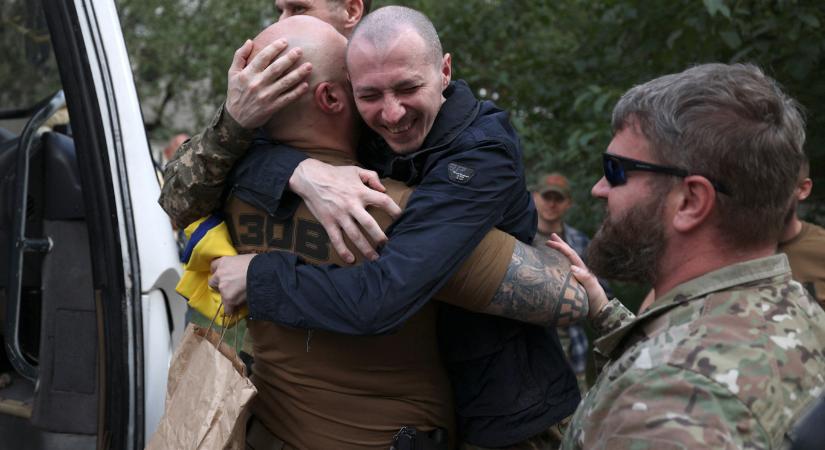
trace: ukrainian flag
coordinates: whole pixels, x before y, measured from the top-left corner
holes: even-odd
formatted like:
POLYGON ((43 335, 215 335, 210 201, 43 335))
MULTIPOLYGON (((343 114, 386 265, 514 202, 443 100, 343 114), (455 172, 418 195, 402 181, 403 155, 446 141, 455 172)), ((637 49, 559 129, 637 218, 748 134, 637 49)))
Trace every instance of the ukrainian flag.
MULTIPOLYGON (((201 219, 189 225, 184 231, 187 237, 188 241, 182 257, 184 273, 176 288, 177 292, 187 299, 189 306, 196 310, 208 318, 215 317, 218 310, 221 305, 221 297, 219 292, 209 287, 210 266, 213 259, 224 256, 236 256, 237 252, 232 244, 228 229, 224 221, 218 215, 212 215, 201 219)), ((230 316, 218 315, 215 321, 220 327, 232 327, 241 319, 248 315, 248 309, 245 304, 237 314, 230 316)))

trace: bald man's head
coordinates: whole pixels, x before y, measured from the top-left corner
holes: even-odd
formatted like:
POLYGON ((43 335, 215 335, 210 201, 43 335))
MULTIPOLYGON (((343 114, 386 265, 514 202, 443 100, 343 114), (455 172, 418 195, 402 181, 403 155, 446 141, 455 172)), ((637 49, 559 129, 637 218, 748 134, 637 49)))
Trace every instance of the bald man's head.
POLYGON ((253 41, 253 54, 279 39, 285 40, 289 48, 300 47, 302 55, 295 68, 306 62, 312 63, 312 72, 307 80, 309 88, 305 93, 275 111, 263 127, 274 140, 301 149, 329 149, 341 151, 353 156, 358 137, 357 116, 346 71, 345 55, 347 40, 329 24, 311 16, 300 15, 283 19, 262 31, 253 41))
POLYGON ((263 48, 279 39, 287 40, 288 48, 281 53, 285 54, 291 48, 300 47, 303 53, 302 58, 295 63, 295 67, 305 62, 311 63, 313 67, 308 81, 311 92, 318 83, 325 81, 342 82, 346 81, 346 72, 345 55, 347 39, 337 31, 330 24, 311 16, 299 15, 286 18, 277 22, 263 30, 253 41, 253 50, 248 60, 252 60, 263 48))

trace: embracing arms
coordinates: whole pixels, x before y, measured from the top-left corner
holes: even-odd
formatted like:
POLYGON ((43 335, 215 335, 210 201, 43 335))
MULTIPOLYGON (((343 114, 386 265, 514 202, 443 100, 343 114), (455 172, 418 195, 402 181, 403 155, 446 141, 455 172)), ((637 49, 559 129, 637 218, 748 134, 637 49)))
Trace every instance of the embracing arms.
MULTIPOLYGON (((572 274, 569 263, 563 255, 552 249, 531 247, 498 230, 490 231, 458 270, 435 295, 435 299, 469 310, 542 326, 567 326, 586 318, 589 311, 588 299, 584 289, 572 274)), ((234 257, 220 258, 213 263, 211 284, 221 292, 227 310, 233 310, 245 302, 248 265, 255 255, 250 254, 234 257)))
MULTIPOLYGON (((524 191, 523 180, 515 169, 512 156, 500 148, 480 148, 440 162, 416 190, 401 217, 390 229, 391 238, 382 251, 382 257, 356 267, 318 266, 307 264, 294 255, 282 252, 272 252, 256 256, 249 267, 247 296, 251 319, 273 321, 295 327, 321 329, 349 334, 379 334, 394 330, 432 297, 448 301, 442 294, 448 279, 470 255, 509 207, 511 215, 528 214, 521 222, 529 223, 529 197, 516 194, 524 191), (478 175, 469 184, 455 183, 449 180, 448 165, 461 163, 478 169, 478 175)), ((478 296, 487 303, 459 307, 541 324, 564 324, 586 314, 585 298, 557 253, 545 249, 537 250, 520 243, 493 256, 507 258, 493 289, 487 296, 478 296), (561 305, 551 300, 563 298, 569 304, 561 305)), ((491 283, 488 276, 481 281, 491 283)))

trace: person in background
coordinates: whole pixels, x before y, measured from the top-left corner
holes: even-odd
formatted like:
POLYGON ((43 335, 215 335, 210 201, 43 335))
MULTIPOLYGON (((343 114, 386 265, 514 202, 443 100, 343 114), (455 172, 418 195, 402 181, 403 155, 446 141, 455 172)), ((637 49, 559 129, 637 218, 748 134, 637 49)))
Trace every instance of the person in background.
POLYGON ((168 142, 166 147, 162 151, 162 165, 164 165, 170 161, 175 153, 182 143, 186 141, 190 138, 188 134, 184 133, 179 133, 172 137, 168 142))
MULTIPOLYGON (((171 160, 179 147, 190 138, 188 134, 180 133, 172 137, 168 142, 166 146, 162 151, 160 161, 154 161, 157 177, 162 188, 164 183, 162 170, 171 160)), ((172 227, 175 234, 179 257, 183 258, 183 252, 187 243, 187 239, 182 227, 179 227, 174 220, 171 220, 172 227)), ((193 311, 188 307, 186 315, 186 323, 191 322, 193 311)))
MULTIPOLYGON (((566 214, 573 204, 569 180, 563 175, 555 172, 543 176, 537 185, 532 189, 534 202, 538 213, 538 227, 532 246, 539 248, 546 248, 546 243, 553 233, 557 234, 572 248, 580 255, 584 255, 590 240, 586 234, 571 226, 564 221, 566 214)), ((580 390, 585 393, 587 389, 586 376, 589 343, 583 325, 572 325, 568 327, 559 327, 557 331, 563 348, 573 369, 576 374, 580 390)), ((604 279, 599 281, 608 293, 608 297, 613 297, 608 284, 604 279)))
POLYGON ((798 204, 809 196, 812 190, 812 181, 810 177, 810 165, 808 160, 806 159, 800 172, 791 207, 788 214, 786 225, 779 243, 778 251, 787 255, 791 268, 793 278, 801 283, 823 308, 825 308, 825 229, 814 224, 800 220, 798 213, 798 204))

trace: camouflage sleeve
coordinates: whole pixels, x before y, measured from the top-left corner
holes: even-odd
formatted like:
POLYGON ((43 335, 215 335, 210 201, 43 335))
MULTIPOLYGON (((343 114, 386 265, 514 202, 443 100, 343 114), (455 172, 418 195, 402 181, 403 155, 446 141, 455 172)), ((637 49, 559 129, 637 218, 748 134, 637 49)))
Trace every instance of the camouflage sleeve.
POLYGON ((635 315, 624 306, 617 298, 612 298, 602 309, 598 311, 595 317, 590 320, 590 325, 592 326, 598 337, 602 337, 635 319, 635 315))
MULTIPOLYGON (((624 306, 617 298, 614 298, 597 312, 597 314, 589 322, 595 332, 597 337, 602 337, 617 329, 635 319, 635 315, 624 306)), ((595 370, 598 375, 609 361, 609 356, 602 353, 596 345, 593 352, 595 370)))
POLYGON ((701 448, 724 449, 772 449, 770 436, 747 406, 720 384, 696 372, 685 370, 667 364, 651 368, 637 368, 627 371, 617 380, 610 383, 617 388, 591 391, 595 398, 583 405, 587 423, 574 421, 571 425, 581 427, 571 430, 571 438, 583 448, 634 449, 688 449, 701 448))
POLYGON ((255 131, 242 128, 224 109, 223 104, 208 127, 201 133, 184 142, 163 170, 163 183, 159 203, 178 227, 182 228, 219 207, 225 180, 235 162, 244 155, 252 140, 255 131))

